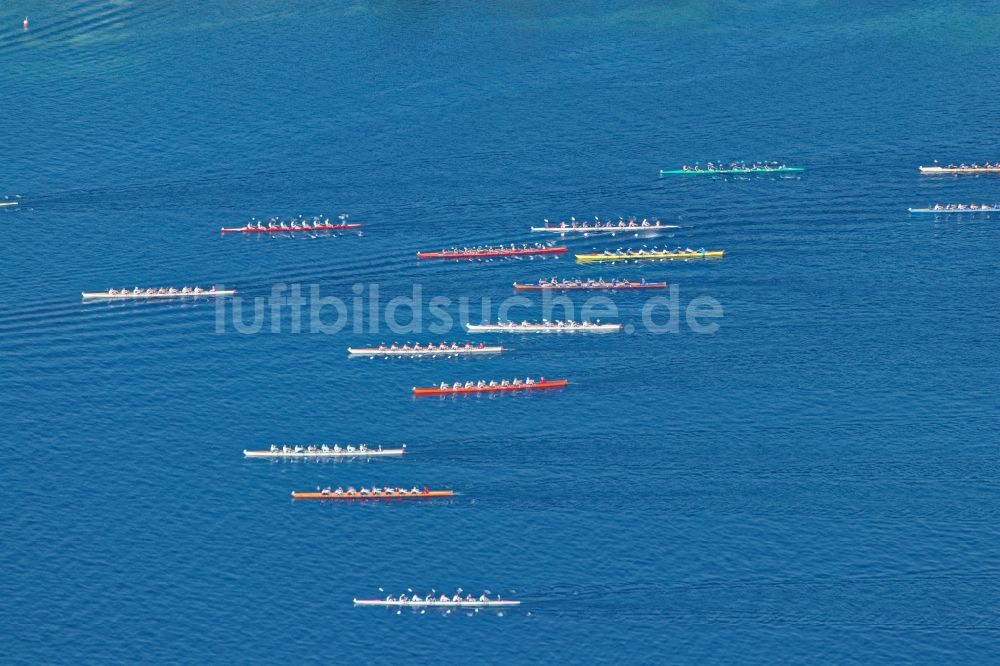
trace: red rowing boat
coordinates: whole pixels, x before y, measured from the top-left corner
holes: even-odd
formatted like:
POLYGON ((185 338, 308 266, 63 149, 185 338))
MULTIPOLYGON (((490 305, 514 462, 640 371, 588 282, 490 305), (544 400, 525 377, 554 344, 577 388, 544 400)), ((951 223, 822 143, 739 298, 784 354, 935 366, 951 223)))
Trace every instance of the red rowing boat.
POLYGON ((581 291, 588 290, 592 291, 605 290, 635 290, 666 289, 667 282, 650 283, 640 282, 620 282, 610 283, 590 282, 582 283, 566 283, 524 284, 514 283, 515 291, 581 291))
POLYGON ((415 387, 412 389, 415 396, 425 396, 459 394, 508 392, 527 390, 562 388, 568 386, 568 380, 542 380, 532 384, 523 384, 490 385, 454 388, 419 388, 415 387))
POLYGON ((231 233, 274 233, 324 231, 347 230, 353 230, 361 228, 364 225, 352 223, 352 224, 323 225, 307 227, 255 227, 251 226, 238 228, 221 228, 222 234, 231 233))
POLYGON ((566 247, 555 247, 549 248, 542 247, 538 248, 505 249, 501 248, 480 250, 462 250, 431 252, 417 252, 418 259, 469 259, 526 256, 564 254, 568 251, 566 247))

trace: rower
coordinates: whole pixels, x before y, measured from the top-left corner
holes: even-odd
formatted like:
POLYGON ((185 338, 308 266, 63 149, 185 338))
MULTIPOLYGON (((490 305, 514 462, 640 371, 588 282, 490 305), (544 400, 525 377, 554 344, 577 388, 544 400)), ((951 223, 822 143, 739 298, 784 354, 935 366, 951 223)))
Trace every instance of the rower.
POLYGON ((269 450, 273 453, 278 451, 277 445, 271 444, 269 450))
POLYGON ((339 444, 335 443, 333 449, 334 452, 336 453, 341 451, 342 450, 339 444))
POLYGON ((321 451, 325 452, 329 452, 330 450, 329 446, 325 443, 323 443, 321 449, 321 451))

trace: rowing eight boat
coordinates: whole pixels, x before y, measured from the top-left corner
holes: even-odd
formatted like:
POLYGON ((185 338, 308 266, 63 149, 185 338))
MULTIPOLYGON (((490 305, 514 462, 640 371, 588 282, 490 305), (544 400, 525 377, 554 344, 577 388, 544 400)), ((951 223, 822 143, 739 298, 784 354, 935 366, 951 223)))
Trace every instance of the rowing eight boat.
POLYGON ((967 174, 990 173, 1000 173, 1000 165, 985 167, 943 167, 933 166, 927 167, 923 166, 919 166, 919 172, 922 174, 932 175, 937 174, 967 174))
POLYGON ((138 293, 130 291, 117 292, 113 294, 109 292, 81 292, 84 300, 95 300, 99 299, 106 300, 137 299, 162 299, 196 297, 221 296, 230 296, 235 294, 236 290, 202 290, 202 291, 151 293, 144 292, 138 293))
POLYGON ((667 282, 648 283, 644 282, 614 282, 610 283, 604 282, 561 283, 521 284, 515 282, 513 286, 516 291, 552 291, 609 290, 632 290, 665 289, 667 282))
POLYGON ((563 234, 570 233, 605 233, 642 232, 655 231, 680 228, 679 225, 670 225, 656 224, 658 225, 604 226, 574 226, 554 227, 550 226, 538 227, 531 227, 531 232, 546 232, 563 234))
POLYGON ((454 497, 454 491, 450 490, 430 491, 426 490, 422 492, 413 493, 405 492, 398 493, 392 492, 388 493, 384 492, 361 494, 356 491, 352 493, 345 492, 338 494, 333 491, 305 492, 292 491, 291 495, 294 500, 360 500, 383 499, 432 499, 454 497))
POLYGON ((987 213, 1000 212, 1000 206, 970 208, 966 207, 962 208, 909 208, 907 212, 921 214, 948 214, 971 213, 987 213))
POLYGON ((0 207, 9 207, 18 206, 20 202, 0 202, 0 207))
POLYGON ((248 458, 279 459, 318 459, 385 456, 402 456, 405 452, 407 446, 403 445, 402 448, 392 449, 368 449, 362 450, 356 449, 349 451, 345 449, 335 449, 324 450, 320 449, 310 450, 306 449, 302 450, 243 450, 244 456, 248 458))
POLYGON ((586 322, 552 323, 525 323, 517 324, 513 323, 466 325, 467 329, 470 333, 574 333, 578 332, 585 333, 612 333, 621 331, 621 324, 603 324, 586 322))
POLYGON ((478 600, 468 601, 453 601, 427 600, 415 601, 409 600, 403 601, 397 600, 361 599, 354 599, 353 603, 357 606, 384 607, 457 607, 473 608, 488 607, 510 607, 520 605, 521 601, 507 600, 492 600, 482 601, 478 600))
POLYGON ((575 256, 578 263, 585 263, 627 261, 683 260, 718 259, 724 257, 725 251, 694 251, 672 252, 648 252, 627 254, 581 254, 575 256))
POLYGON ((418 259, 468 259, 524 256, 565 254, 568 250, 564 247, 553 247, 551 248, 492 249, 482 250, 463 250, 432 252, 417 252, 418 259))
POLYGON ((437 347, 430 346, 419 348, 347 348, 350 356, 399 356, 418 357, 452 355, 481 355, 503 353, 503 346, 479 346, 449 347, 437 347))
POLYGON ((275 233, 298 232, 328 231, 341 230, 352 230, 361 228, 363 224, 349 224, 323 225, 315 226, 269 227, 255 227, 251 226, 238 228, 221 228, 222 234, 233 233, 275 233))
POLYGON ((524 390, 562 388, 568 386, 568 380, 544 380, 531 384, 477 386, 454 388, 441 388, 437 387, 429 388, 419 388, 415 387, 412 389, 415 396, 424 396, 460 394, 510 392, 524 390))
POLYGON ((714 175, 737 174, 756 174, 779 173, 794 173, 803 172, 805 168, 793 167, 777 167, 773 168, 724 169, 717 169, 713 170, 703 169, 676 169, 670 170, 660 169, 660 175, 714 175))

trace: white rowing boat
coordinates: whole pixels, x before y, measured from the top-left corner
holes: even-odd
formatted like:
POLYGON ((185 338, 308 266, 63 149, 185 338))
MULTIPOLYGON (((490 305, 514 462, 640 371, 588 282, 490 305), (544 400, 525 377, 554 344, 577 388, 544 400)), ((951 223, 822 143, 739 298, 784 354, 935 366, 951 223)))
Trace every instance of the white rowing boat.
POLYGON ((168 299, 219 296, 230 296, 235 294, 237 290, 219 290, 213 289, 203 290, 179 291, 151 291, 146 290, 134 291, 81 292, 82 298, 86 300, 112 300, 145 299, 168 299))
POLYGON ((929 175, 938 174, 965 174, 988 173, 1000 173, 1000 165, 992 165, 988 166, 950 166, 946 167, 934 166, 924 167, 926 166, 919 166, 920 173, 929 175))
POLYGON ((961 208, 909 208, 907 212, 918 214, 950 214, 973 213, 989 213, 1000 212, 1000 206, 982 206, 974 208, 970 208, 968 206, 961 208))
POLYGON ((332 449, 305 449, 298 447, 291 449, 287 448, 266 450, 243 450, 244 456, 248 458, 279 459, 320 459, 366 457, 400 456, 405 453, 406 447, 404 444, 401 448, 387 449, 380 447, 376 449, 369 448, 348 450, 344 448, 332 449))
POLYGON ((11 207, 18 206, 20 202, 0 202, 0 207, 11 207))
POLYGON ((563 234, 572 233, 581 233, 585 234, 596 233, 608 233, 613 235, 619 233, 634 233, 667 230, 680 228, 679 225, 672 225, 656 224, 658 225, 606 226, 567 226, 563 227, 553 226, 531 227, 531 232, 543 232, 563 234))
POLYGON ((348 348, 349 356, 418 357, 460 355, 478 355, 497 354, 503 352, 503 346, 467 346, 453 346, 437 347, 433 346, 412 348, 348 348))
POLYGON ((467 601, 450 601, 430 600, 412 601, 365 599, 353 599, 354 606, 397 607, 403 607, 424 608, 431 607, 456 608, 512 607, 520 605, 520 601, 507 600, 467 601))
POLYGON ((612 333, 621 331, 621 324, 605 324, 585 322, 553 322, 535 323, 523 322, 519 324, 511 323, 485 324, 467 324, 467 330, 471 333, 612 333))

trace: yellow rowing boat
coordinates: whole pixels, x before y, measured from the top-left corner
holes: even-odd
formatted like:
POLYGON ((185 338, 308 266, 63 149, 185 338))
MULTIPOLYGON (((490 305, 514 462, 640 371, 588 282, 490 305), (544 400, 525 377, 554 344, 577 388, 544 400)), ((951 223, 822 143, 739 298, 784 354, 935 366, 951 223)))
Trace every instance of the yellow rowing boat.
POLYGON ((577 262, 583 263, 629 261, 687 260, 720 259, 724 257, 725 251, 721 250, 715 251, 700 250, 698 251, 664 252, 639 252, 615 254, 580 254, 576 255, 577 262))

